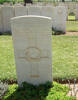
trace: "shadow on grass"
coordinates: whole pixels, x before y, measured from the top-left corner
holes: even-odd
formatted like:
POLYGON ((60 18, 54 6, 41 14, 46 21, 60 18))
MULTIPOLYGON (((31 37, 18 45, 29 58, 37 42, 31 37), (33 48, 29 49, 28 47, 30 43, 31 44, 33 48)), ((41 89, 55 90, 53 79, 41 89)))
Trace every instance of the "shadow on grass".
POLYGON ((0 35, 10 35, 11 37, 12 33, 8 31, 9 32, 0 32, 0 35))
POLYGON ((11 87, 8 91, 8 95, 4 97, 6 98, 2 99, 3 100, 44 100, 47 96, 49 92, 50 88, 54 87, 53 86, 52 83, 48 82, 46 84, 42 84, 38 86, 34 86, 30 84, 26 83, 23 83, 22 87, 21 88, 17 86, 13 85, 11 87), (15 87, 14 88, 14 86, 15 86, 15 87))

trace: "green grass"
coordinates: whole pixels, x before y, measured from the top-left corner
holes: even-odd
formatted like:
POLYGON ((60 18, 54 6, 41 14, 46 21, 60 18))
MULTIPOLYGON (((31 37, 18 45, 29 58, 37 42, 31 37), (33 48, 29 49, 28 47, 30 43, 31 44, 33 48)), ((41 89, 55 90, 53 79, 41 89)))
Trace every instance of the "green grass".
MULTIPOLYGON (((70 79, 77 78, 78 80, 78 36, 53 36, 52 40, 53 38, 53 78, 56 79, 70 79)), ((14 58, 14 51, 12 41, 12 37, 10 36, 0 36, 0 80, 16 80, 16 72, 14 58)))
POLYGON ((68 20, 75 20, 75 16, 70 16, 72 15, 68 16, 68 20))
POLYGON ((66 24, 66 31, 71 31, 69 32, 74 31, 78 31, 78 20, 75 20, 75 16, 68 16, 68 20, 66 24))
POLYGON ((55 78, 62 79, 70 79, 77 78, 78 80, 78 36, 53 36, 53 72, 54 80, 55 78))
POLYGON ((14 85, 10 85, 8 91, 5 95, 2 100, 75 100, 75 98, 74 97, 70 97, 66 96, 69 90, 67 87, 62 85, 55 82, 52 84, 48 82, 46 84, 38 86, 34 86, 30 84, 24 83, 23 82, 23 87, 21 88, 17 87, 19 86, 15 84, 14 85))
POLYGON ((14 55, 14 51, 12 41, 12 37, 10 36, 0 36, 0 80, 6 80, 4 79, 9 80, 15 80, 16 78, 16 72, 15 68, 14 55))
POLYGON ((73 31, 73 32, 77 31, 78 33, 78 21, 67 21, 66 26, 66 31, 71 31, 69 32, 73 31))

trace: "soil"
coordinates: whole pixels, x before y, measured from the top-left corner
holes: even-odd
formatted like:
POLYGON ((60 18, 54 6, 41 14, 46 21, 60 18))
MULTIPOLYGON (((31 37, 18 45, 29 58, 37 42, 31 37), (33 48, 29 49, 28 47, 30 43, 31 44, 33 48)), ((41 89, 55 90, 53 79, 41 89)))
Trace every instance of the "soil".
MULTIPOLYGON (((78 84, 73 85, 75 84, 69 84, 71 85, 68 84, 64 84, 70 88, 70 90, 67 95, 68 96, 72 96, 74 97, 72 98, 76 97, 76 100, 78 100, 78 84)), ((74 100, 75 99, 73 99, 73 100, 74 100)))
POLYGON ((78 34, 78 32, 66 32, 66 34, 64 35, 71 36, 77 36, 78 34))

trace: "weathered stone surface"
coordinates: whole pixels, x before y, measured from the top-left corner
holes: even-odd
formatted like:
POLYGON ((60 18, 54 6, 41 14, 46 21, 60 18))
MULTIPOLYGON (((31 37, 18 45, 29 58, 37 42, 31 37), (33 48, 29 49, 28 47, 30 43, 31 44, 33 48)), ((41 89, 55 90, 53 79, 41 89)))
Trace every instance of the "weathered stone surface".
POLYGON ((23 6, 15 6, 15 17, 18 16, 23 16, 28 14, 28 12, 27 7, 23 6))
POLYGON ((12 19, 12 28, 13 40, 15 53, 16 67, 17 74, 18 78, 18 84, 21 85, 21 83, 25 81, 29 83, 31 83, 35 85, 40 85, 38 84, 44 83, 48 81, 51 81, 52 83, 52 48, 51 35, 52 37, 51 32, 51 19, 47 17, 33 16, 20 16, 22 17, 17 17, 12 19))
POLYGON ((53 28, 57 31, 61 31, 65 33, 66 31, 66 19, 67 15, 66 17, 66 11, 65 7, 61 6, 57 6, 55 9, 54 15, 53 28))
POLYGON ((3 22, 2 11, 1 6, 0 8, 0 32, 3 32, 3 22))
POLYGON ((76 20, 78 20, 78 4, 76 7, 76 11, 75 16, 76 20))
POLYGON ((65 7, 66 11, 66 18, 68 21, 68 12, 69 14, 68 9, 68 5, 64 3, 59 3, 59 6, 61 6, 65 7))
POLYGON ((41 10, 41 15, 44 16, 51 17, 51 19, 53 15, 53 11, 54 7, 50 6, 43 6, 41 10))
POLYGON ((40 17, 41 13, 41 7, 39 6, 32 6, 28 7, 28 15, 39 15, 40 17))
POLYGON ((23 5, 19 3, 15 3, 14 7, 15 6, 19 6, 19 7, 23 5))
POLYGON ((13 16, 14 18, 14 8, 11 6, 3 6, 2 8, 2 12, 3 24, 3 32, 11 32, 11 25, 10 20, 13 16))

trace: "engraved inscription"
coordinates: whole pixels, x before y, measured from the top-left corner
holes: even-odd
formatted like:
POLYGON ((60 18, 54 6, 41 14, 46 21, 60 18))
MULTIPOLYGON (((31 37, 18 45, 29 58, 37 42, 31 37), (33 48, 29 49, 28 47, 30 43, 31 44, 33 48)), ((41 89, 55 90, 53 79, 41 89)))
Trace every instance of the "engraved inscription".
POLYGON ((58 10, 59 15, 60 14, 62 14, 62 9, 60 7, 58 10))
MULTIPOLYGON (((25 59, 30 62, 33 62, 40 61, 40 60, 45 58, 45 59, 49 58, 48 51, 45 50, 46 52, 46 55, 44 55, 41 49, 37 47, 28 47, 25 51, 25 56, 24 57, 20 57, 18 58, 25 59)), ((44 51, 44 50, 43 50, 43 51, 44 51)))
POLYGON ((39 61, 40 59, 41 54, 41 50, 39 48, 35 47, 31 47, 27 48, 25 55, 26 56, 26 60, 29 61, 39 61))

